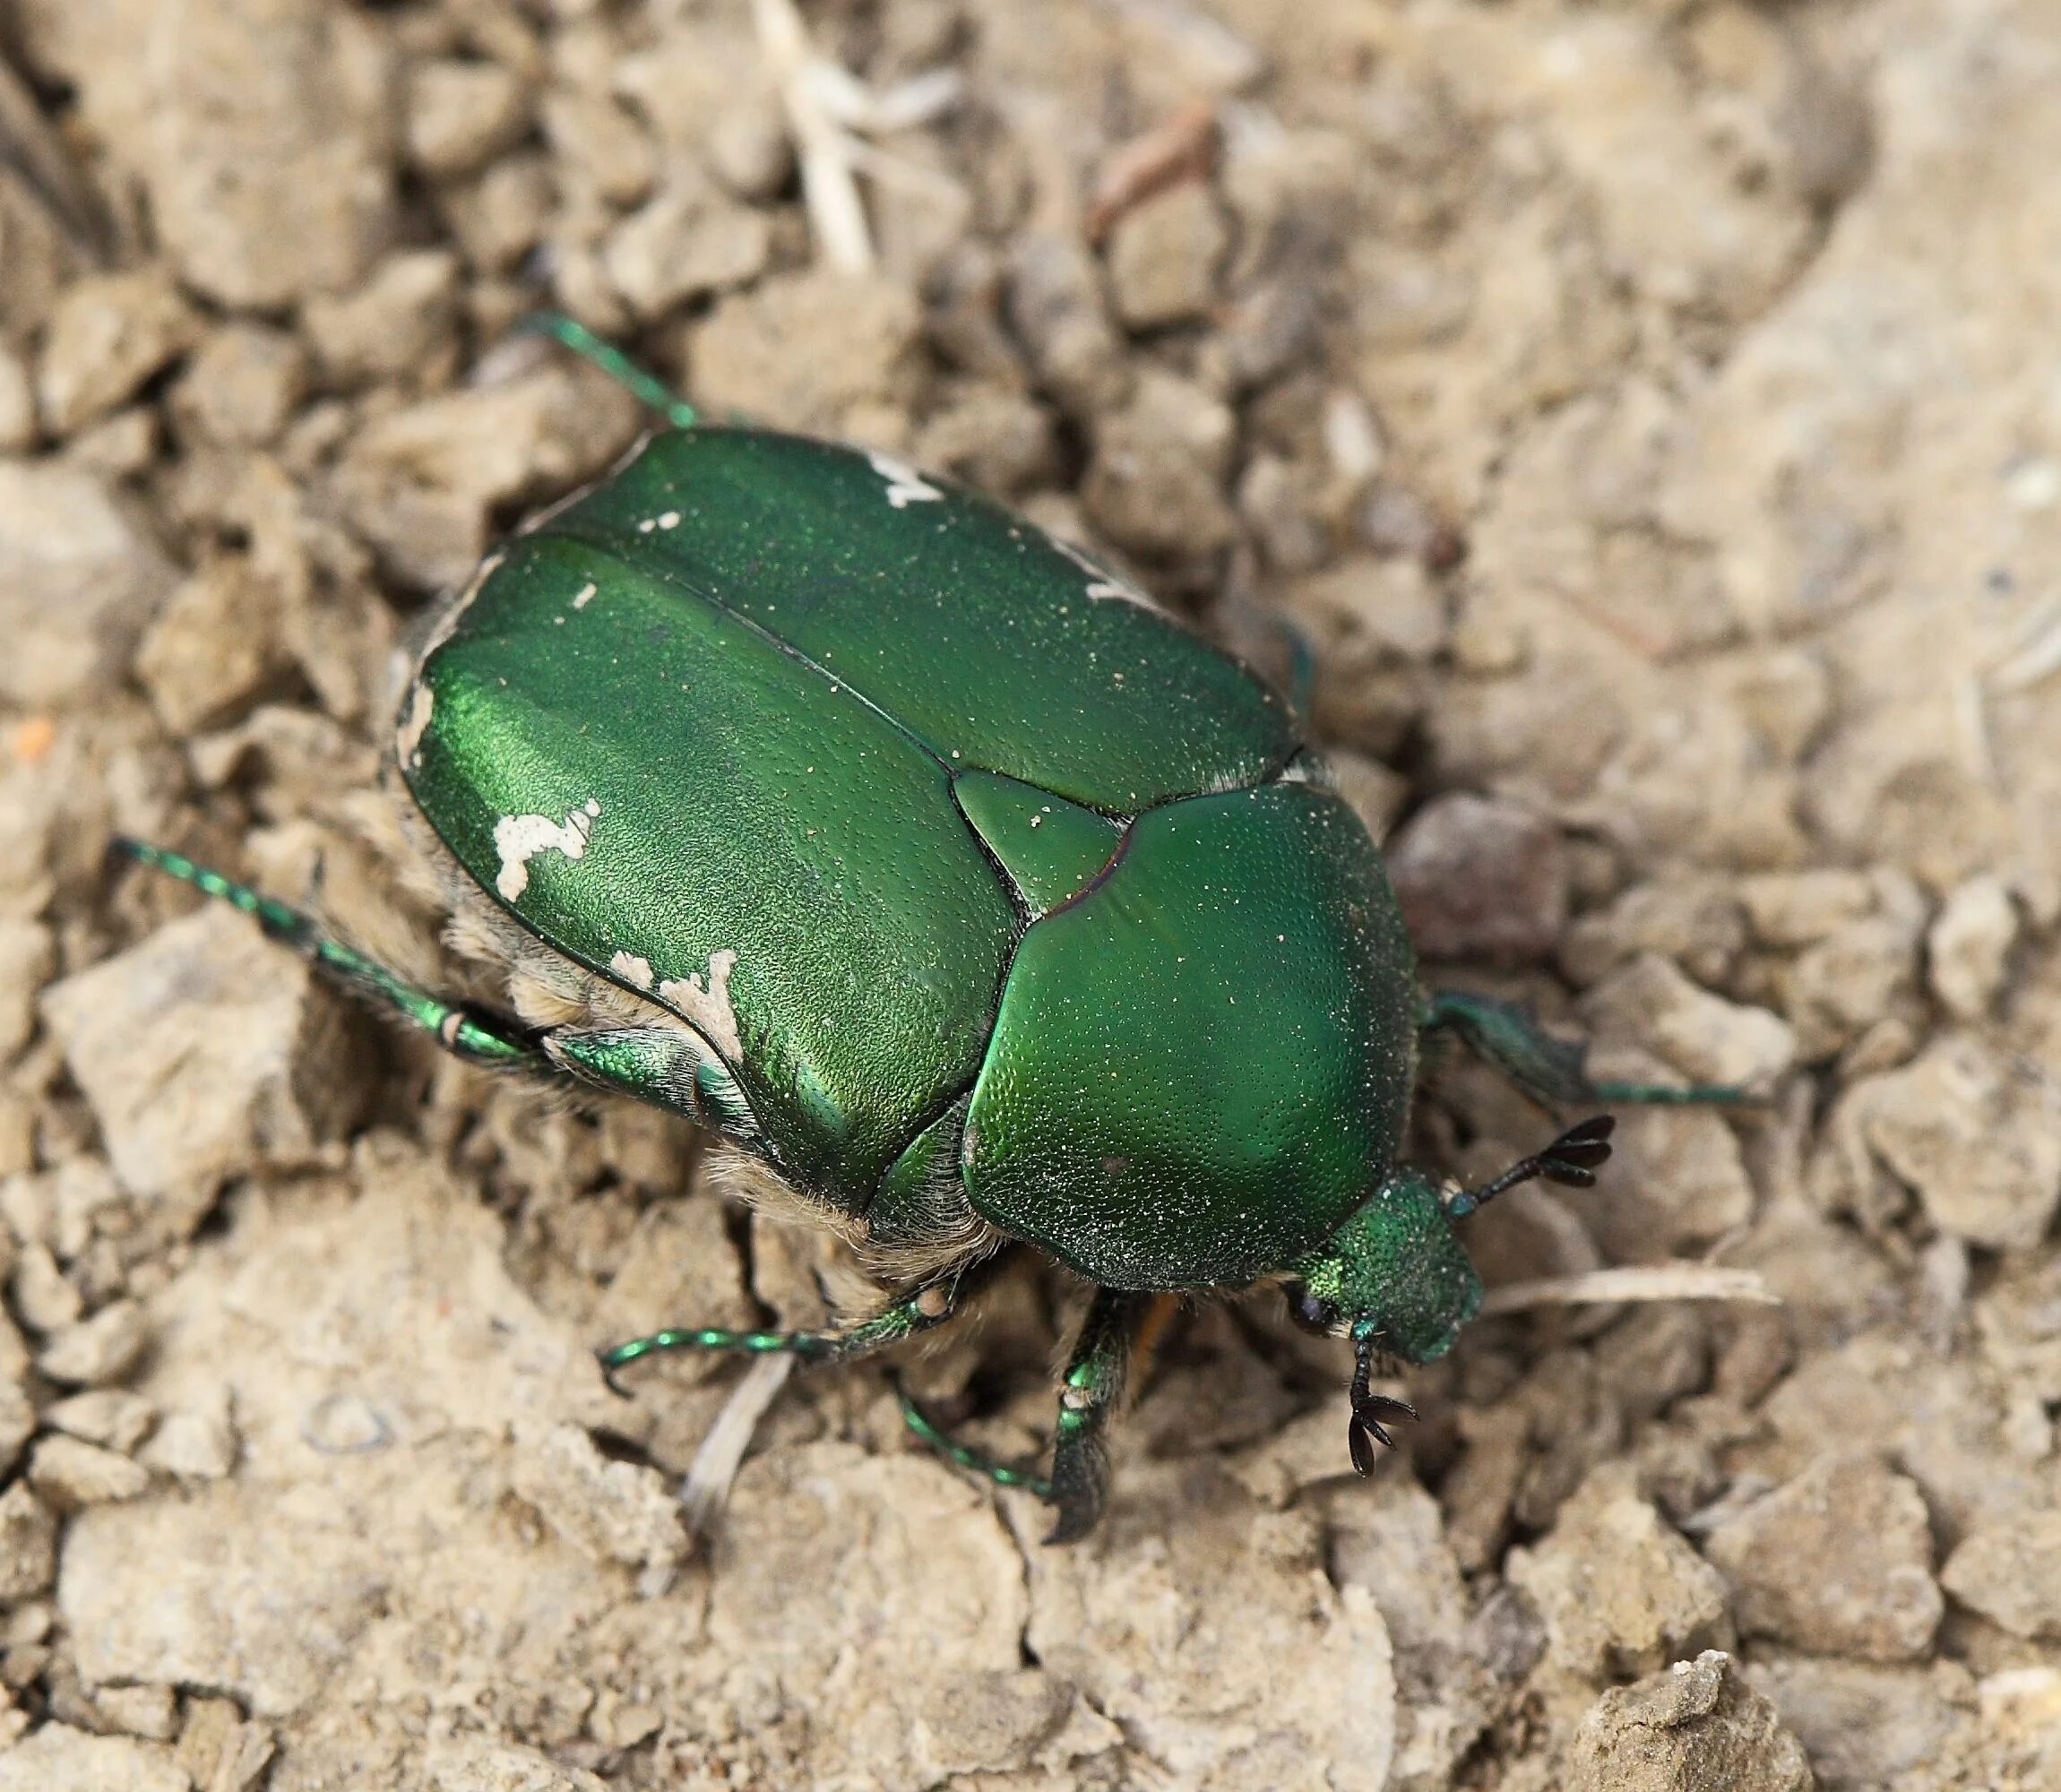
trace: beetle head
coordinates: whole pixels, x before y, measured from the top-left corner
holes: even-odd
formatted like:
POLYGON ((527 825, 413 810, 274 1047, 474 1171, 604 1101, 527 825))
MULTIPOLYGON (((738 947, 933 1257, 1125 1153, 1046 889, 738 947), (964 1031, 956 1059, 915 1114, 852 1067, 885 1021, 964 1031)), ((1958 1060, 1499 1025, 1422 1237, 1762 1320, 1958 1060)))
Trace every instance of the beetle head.
POLYGON ((1364 1474, 1372 1466, 1368 1434, 1387 1443, 1382 1418, 1411 1411, 1404 1403, 1371 1393, 1368 1385, 1377 1357, 1424 1364, 1443 1356, 1481 1305, 1482 1285, 1453 1228, 1455 1221, 1512 1186, 1538 1177, 1577 1187, 1593 1184, 1595 1167, 1608 1157, 1612 1118, 1601 1115, 1568 1130, 1546 1149, 1478 1189, 1440 1188, 1420 1171, 1399 1167, 1380 1185, 1373 1197, 1324 1244, 1291 1266, 1286 1288, 1291 1315, 1308 1329, 1353 1340, 1356 1357, 1350 1440, 1354 1464, 1364 1474))
POLYGON ((1443 1356, 1480 1303, 1480 1281, 1457 1236, 1439 1188, 1421 1172, 1406 1168, 1393 1172, 1369 1200, 1324 1244, 1294 1264, 1287 1290, 1292 1316, 1308 1329, 1352 1340, 1367 1351, 1421 1364, 1443 1356))

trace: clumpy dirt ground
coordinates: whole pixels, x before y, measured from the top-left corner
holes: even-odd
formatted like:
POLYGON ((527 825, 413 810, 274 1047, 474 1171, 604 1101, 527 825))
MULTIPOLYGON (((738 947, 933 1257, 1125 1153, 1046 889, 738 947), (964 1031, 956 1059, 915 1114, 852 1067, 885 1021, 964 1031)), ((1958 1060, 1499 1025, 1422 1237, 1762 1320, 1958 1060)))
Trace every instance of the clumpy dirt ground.
MULTIPOLYGON (((2061 1259, 2052 1231, 2061 1178, 2061 13, 2048 0, 17 0, 0 115, 0 1789, 119 1792, 769 1788, 2022 1788, 2061 1785, 2061 1259), (1039 1547, 1042 1514, 913 1448, 878 1370, 798 1374, 772 1407, 710 1541, 689 1538, 673 1495, 741 1370, 670 1359, 607 1391, 592 1348, 669 1321, 816 1322, 839 1268, 818 1241, 724 1204, 686 1130, 642 1110, 550 1107, 366 1021, 232 912, 101 859, 112 830, 175 845, 300 902, 413 973, 479 988, 410 885, 379 776, 399 642, 513 521, 609 463, 642 425, 626 398, 508 326, 547 301, 630 346, 711 409, 857 439, 987 487, 1118 559, 1164 601, 1255 656, 1293 619, 1317 648, 1316 729, 1392 856, 1434 969, 1530 995, 1618 1073, 1749 1081, 1763 1107, 1631 1115, 1598 1191, 1523 1190, 1470 1224, 1493 1285, 1682 1259, 1756 1271, 1784 1302, 1527 1307, 1484 1322, 1406 1390, 1425 1414, 1367 1484, 1347 1472, 1343 1353, 1288 1329, 1272 1297, 1197 1309, 1176 1329, 1120 1439, 1108 1526, 1071 1552, 1039 1547)), ((1079 1291, 1026 1264, 913 1381, 990 1449, 1029 1455, 1048 1435, 1046 1363, 1079 1291)), ((1436 1068, 1415 1148, 1455 1175, 1496 1170, 1552 1123, 1460 1062, 1436 1068)))

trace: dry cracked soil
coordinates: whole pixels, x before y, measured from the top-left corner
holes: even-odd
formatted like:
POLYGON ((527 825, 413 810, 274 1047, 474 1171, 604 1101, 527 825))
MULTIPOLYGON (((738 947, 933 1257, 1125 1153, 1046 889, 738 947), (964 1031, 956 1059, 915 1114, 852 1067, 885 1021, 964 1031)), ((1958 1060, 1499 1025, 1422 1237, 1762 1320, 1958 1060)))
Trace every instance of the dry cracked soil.
MULTIPOLYGON (((609 1788, 1893 1788, 2061 1787, 2061 10, 2049 0, 16 0, 0 18, 0 1792, 589 1792, 609 1788), (414 622, 515 520, 606 468, 643 426, 629 398, 510 326, 548 303, 626 345, 710 409, 855 440, 988 489, 1111 558, 1205 632, 1263 659, 1290 621, 1315 648, 1315 730, 1390 854, 1429 970, 1528 997, 1616 1073, 1750 1082, 1757 1106, 1629 1114, 1598 1190, 1525 1189, 1470 1223, 1501 1310, 1403 1387, 1425 1416, 1366 1483, 1347 1468, 1343 1355, 1287 1327, 1272 1296, 1197 1306, 1175 1326, 1120 1437, 1109 1522, 1079 1548, 1041 1548, 1041 1512, 916 1449, 877 1369, 798 1374, 770 1407, 709 1536, 690 1536, 676 1493, 741 1371, 676 1357, 606 1389, 593 1348, 667 1322, 816 1323, 851 1271, 822 1239, 730 1203, 686 1127, 627 1106, 552 1106, 368 1022, 231 911, 102 858, 116 831, 171 844, 299 903, 413 974, 490 995, 482 969, 446 946, 381 785, 399 655, 414 622), (1779 1298, 1543 1305, 1515 1284, 1666 1264, 1755 1272, 1779 1298)), ((990 1450, 1029 1455, 1048 1434, 1046 1364, 1081 1291, 1026 1262, 910 1378, 990 1450)), ((1413 1149, 1453 1175, 1500 1168, 1550 1124, 1482 1072, 1434 1064, 1413 1149)))

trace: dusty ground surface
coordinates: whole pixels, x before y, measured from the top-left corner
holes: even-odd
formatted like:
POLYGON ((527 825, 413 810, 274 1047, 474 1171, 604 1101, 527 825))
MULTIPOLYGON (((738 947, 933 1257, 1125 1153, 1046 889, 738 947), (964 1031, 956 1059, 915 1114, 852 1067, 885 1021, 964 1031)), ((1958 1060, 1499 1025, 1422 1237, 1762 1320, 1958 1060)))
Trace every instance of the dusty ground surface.
MULTIPOLYGON (((18 0, 0 178, 0 1788, 2026 1788, 2061 1785, 2061 13, 2049 1, 827 0, 805 9, 815 52, 852 80, 794 88, 862 210, 806 211, 780 57, 743 0, 18 0), (1626 1069, 1754 1081, 1763 1109, 1640 1115, 1593 1195, 1529 1189, 1472 1223, 1492 1282, 1692 1257, 1759 1270, 1787 1305, 1585 1307, 1488 1320, 1407 1390, 1426 1414, 1369 1484, 1346 1474, 1342 1354, 1288 1331, 1270 1298, 1198 1311, 1175 1332, 1121 1439, 1111 1521, 1070 1553, 1039 1548, 1040 1514, 911 1448, 875 1370, 797 1376, 763 1425, 711 1543, 691 1544, 672 1495, 738 1371, 673 1360, 608 1393, 591 1349, 664 1322, 820 1319, 819 1245, 722 1205, 686 1131, 640 1111, 552 1109, 362 1021, 235 915, 100 861, 111 829, 177 845, 325 914, 410 970, 474 984, 393 874, 399 839, 377 784, 397 641, 511 521, 608 463, 641 420, 587 370, 502 347, 510 321, 547 297, 636 349, 711 406, 878 444, 997 492, 1120 557, 1162 599, 1257 653, 1278 611, 1318 646, 1317 728, 1394 853, 1427 948, 1535 999, 1626 1069)), ((1077 1292, 1029 1266, 916 1379, 993 1449, 1030 1453, 1048 1434, 1044 1365, 1077 1292)), ((1454 1172, 1500 1168, 1550 1124, 1474 1069, 1436 1075, 1419 1148, 1454 1172)))

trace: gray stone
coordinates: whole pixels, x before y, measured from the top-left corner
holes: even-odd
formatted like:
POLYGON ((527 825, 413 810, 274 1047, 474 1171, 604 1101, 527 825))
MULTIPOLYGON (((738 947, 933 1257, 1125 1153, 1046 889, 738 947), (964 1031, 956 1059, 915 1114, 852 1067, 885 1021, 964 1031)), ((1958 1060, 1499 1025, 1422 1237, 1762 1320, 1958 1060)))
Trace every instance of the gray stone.
POLYGON ((80 280, 66 289, 54 313, 44 340, 37 375, 38 399, 44 426, 56 436, 66 437, 129 400, 148 380, 199 339, 200 323, 164 270, 153 268, 80 280))
POLYGON ((1941 1583, 1954 1598, 2019 1637, 2061 1641, 2061 1512, 2030 1510, 2018 1521, 1985 1525, 1960 1541, 1939 1573, 1941 1583))
POLYGON ((1630 961, 1591 992, 1584 1003, 1584 1014, 1598 1032, 1615 1038, 1628 1038, 1668 1061, 1693 1082, 1740 1088, 1763 1093, 1793 1064, 1797 1053, 1797 1035, 1786 1021, 1769 1011, 1729 1001, 1698 986, 1666 959, 1648 952, 1630 961))
POLYGON ((1810 1792, 1815 1784, 1804 1750, 1769 1701, 1745 1682, 1729 1654, 1708 1650, 1626 1686, 1608 1689, 1583 1719, 1574 1738, 1569 1766, 1568 1792, 1810 1792))
POLYGON ((1413 943, 1424 957, 1517 965, 1539 962, 1552 953, 1566 918, 1569 868, 1558 831, 1543 817, 1516 803, 1464 793, 1437 796, 1401 825, 1384 854, 1413 943))
POLYGON ((1988 1041, 1970 1032, 1941 1037, 1907 1066, 1857 1087, 1854 1097, 1866 1142, 1898 1177, 1916 1190, 1933 1224, 1972 1245, 2000 1250, 2030 1249, 2044 1236, 2061 1199, 2061 1086, 2033 1063, 2004 1057, 1988 1041))
POLYGON ((24 1482, 16 1481, 0 1495, 0 1605, 35 1598, 50 1588, 55 1581, 56 1524, 55 1517, 24 1482))
POLYGON ((1639 1494, 1635 1473, 1629 1462, 1613 1461, 1595 1469, 1560 1511, 1552 1530, 1539 1544, 1510 1552, 1505 1577, 1537 1606, 1547 1627, 1549 1651, 1565 1671, 1593 1683, 1625 1675, 1653 1673, 1691 1650, 1729 1646, 1733 1634, 1721 1580, 1639 1494))
POLYGON ((1868 1453, 1824 1456, 1792 1480, 1726 1520, 1706 1539, 1704 1555, 1725 1574, 1733 1590, 1733 1608, 1742 1633, 1773 1637, 1814 1652, 1884 1662, 1919 1658, 1928 1653, 1945 1604, 1932 1572, 1932 1546, 1927 1510, 1917 1486, 1868 1453))
POLYGON ((408 155, 418 168, 438 179, 472 173, 519 142, 531 122, 528 87, 514 72, 491 62, 434 58, 419 62, 409 72, 405 134, 408 155))
POLYGON ((0 1749, 0 1792, 193 1792, 191 1780, 168 1746, 124 1736, 101 1736, 55 1722, 47 1723, 9 1748, 0 1749))
POLYGON ((126 669, 132 648, 156 602, 173 582, 174 570, 154 543, 137 528, 99 478, 61 464, 0 461, 0 639, 8 644, 0 657, 0 700, 30 710, 65 707, 109 688, 126 669))
POLYGON ((1146 329, 1194 321, 1208 314, 1216 299, 1216 276, 1229 243, 1228 227, 1213 195, 1205 183, 1193 180, 1179 183, 1127 210, 1113 228, 1107 252, 1115 311, 1132 329, 1146 329))
POLYGON ((1984 875, 1970 880, 1952 892, 1927 935, 1927 976, 1936 996, 1959 1020, 1976 1022, 1988 1013, 2004 983, 2007 961, 2018 933, 2018 917, 2009 892, 1996 878, 1984 875))

